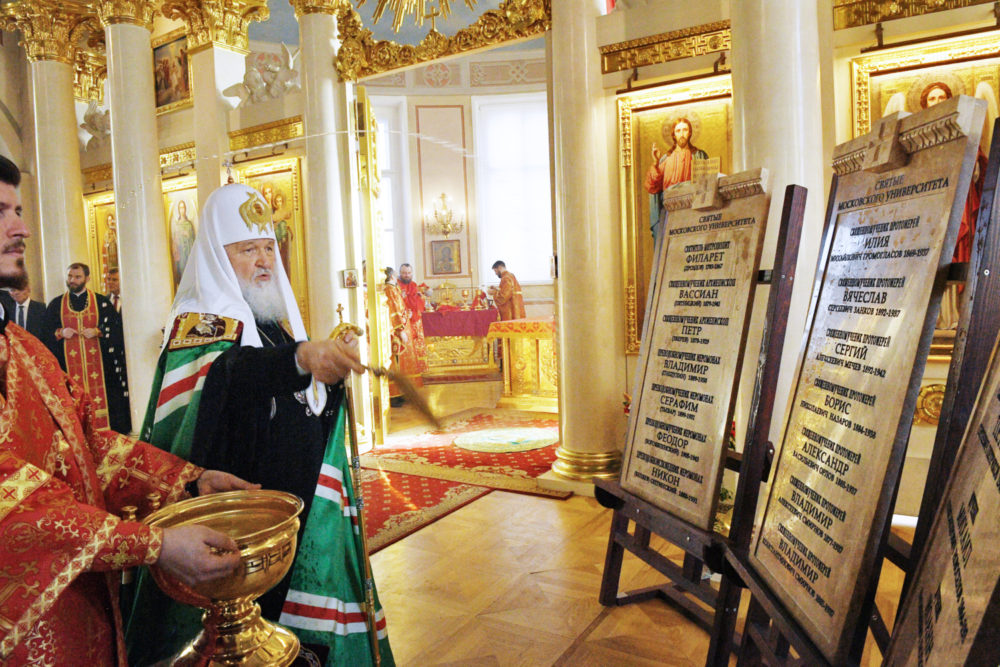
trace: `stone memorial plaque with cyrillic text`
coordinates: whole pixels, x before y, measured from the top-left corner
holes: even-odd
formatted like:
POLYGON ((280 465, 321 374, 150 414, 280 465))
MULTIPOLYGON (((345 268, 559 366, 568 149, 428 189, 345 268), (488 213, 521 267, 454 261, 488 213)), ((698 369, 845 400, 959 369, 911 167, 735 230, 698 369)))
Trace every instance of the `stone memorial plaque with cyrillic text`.
POLYGON ((718 179, 718 191, 699 189, 689 183, 664 193, 664 207, 668 209, 666 236, 662 244, 650 314, 640 358, 622 476, 622 487, 660 508, 706 530, 711 529, 722 469, 734 393, 744 349, 743 343, 753 295, 769 203, 765 171, 760 169, 718 179), (689 208, 698 198, 706 208, 689 208))
POLYGON ((814 294, 812 317, 764 516, 750 559, 753 565, 824 654, 834 663, 843 662, 866 590, 903 452, 925 355, 935 320, 929 314, 936 275, 950 262, 984 116, 981 104, 970 98, 956 98, 917 114, 884 119, 870 134, 837 147, 833 164, 838 176, 831 204, 832 227, 828 232, 814 294))
POLYGON ((925 550, 892 637, 885 664, 919 666, 976 664, 974 641, 985 625, 995 628, 999 618, 984 618, 988 605, 1000 585, 1000 427, 1000 359, 995 348, 992 362, 944 493, 944 500, 935 519, 925 550))

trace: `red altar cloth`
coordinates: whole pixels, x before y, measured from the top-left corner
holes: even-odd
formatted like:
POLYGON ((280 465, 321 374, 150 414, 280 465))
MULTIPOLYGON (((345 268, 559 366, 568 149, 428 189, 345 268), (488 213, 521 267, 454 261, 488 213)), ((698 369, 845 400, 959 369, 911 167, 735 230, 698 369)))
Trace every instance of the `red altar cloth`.
POLYGON ((485 310, 464 310, 444 312, 445 311, 423 312, 422 317, 425 337, 458 336, 466 336, 485 337, 489 330, 490 324, 498 320, 499 315, 496 307, 485 310))

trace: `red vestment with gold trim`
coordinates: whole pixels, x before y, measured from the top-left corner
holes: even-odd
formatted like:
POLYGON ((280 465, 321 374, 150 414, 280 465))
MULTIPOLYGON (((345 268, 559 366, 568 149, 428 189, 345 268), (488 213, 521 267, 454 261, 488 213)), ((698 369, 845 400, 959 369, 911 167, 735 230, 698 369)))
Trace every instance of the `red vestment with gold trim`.
POLYGON ((162 543, 162 530, 120 520, 116 515, 126 505, 144 506, 146 494, 157 492, 166 504, 182 497, 184 484, 199 477, 203 470, 141 441, 96 426, 95 407, 81 386, 68 377, 42 343, 16 325, 10 324, 0 331, 0 501, 0 657, 7 665, 34 664, 127 665, 118 601, 119 570, 157 561, 162 543))
POLYGON ((502 274, 499 287, 493 298, 497 306, 501 320, 524 319, 526 315, 521 287, 514 274, 506 271, 502 274))
MULTIPOLYGON (((426 359, 422 359, 417 355, 413 345, 414 335, 411 322, 408 316, 404 298, 398 286, 393 284, 384 284, 383 290, 389 314, 393 369, 410 377, 416 385, 420 385, 422 381, 419 376, 427 368, 426 359)), ((396 396, 401 395, 401 390, 390 382, 390 396, 396 396)))
MULTIPOLYGON (((109 424, 108 402, 105 382, 102 352, 99 338, 88 339, 81 334, 63 341, 66 366, 66 372, 72 379, 86 388, 95 404, 96 423, 99 428, 107 428, 109 424)), ((81 311, 72 310, 68 294, 62 296, 60 314, 63 327, 73 327, 78 333, 88 329, 97 329, 99 324, 97 301, 92 291, 88 290, 87 306, 81 311)))
POLYGON ((399 281, 398 286, 402 294, 406 308, 408 312, 413 336, 412 341, 413 351, 417 358, 421 373, 427 369, 426 359, 427 355, 422 315, 426 307, 424 297, 416 283, 412 281, 406 283, 399 281))

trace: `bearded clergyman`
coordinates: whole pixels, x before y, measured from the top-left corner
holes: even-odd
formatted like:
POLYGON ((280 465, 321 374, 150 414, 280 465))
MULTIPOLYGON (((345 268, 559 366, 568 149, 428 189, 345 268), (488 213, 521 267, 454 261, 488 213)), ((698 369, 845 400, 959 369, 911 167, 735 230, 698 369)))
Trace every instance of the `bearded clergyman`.
MULTIPOLYGON (((329 665, 373 664, 364 606, 363 557, 345 446, 344 380, 352 372, 363 372, 356 337, 309 342, 276 244, 271 207, 258 191, 240 184, 228 184, 215 191, 205 203, 197 236, 177 292, 142 432, 149 441, 191 461, 208 463, 271 488, 295 493, 305 501, 297 555, 286 579, 258 600, 264 617, 290 628, 319 660, 329 665)), ((157 597, 150 586, 141 584, 128 632, 131 661, 143 665, 175 654, 197 633, 199 610, 181 608, 157 597)), ((375 621, 382 665, 392 665, 382 609, 376 604, 375 621)))

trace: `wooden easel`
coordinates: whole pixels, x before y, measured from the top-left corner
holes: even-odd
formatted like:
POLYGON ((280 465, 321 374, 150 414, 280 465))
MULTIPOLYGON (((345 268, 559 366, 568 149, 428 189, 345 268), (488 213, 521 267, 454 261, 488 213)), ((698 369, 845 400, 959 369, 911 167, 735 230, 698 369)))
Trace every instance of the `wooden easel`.
MULTIPOLYGON (((857 664, 861 658, 869 629, 883 654, 889 641, 889 632, 874 601, 883 558, 887 558, 907 573, 907 584, 920 554, 975 401, 1000 324, 1000 286, 987 279, 1000 267, 1000 242, 997 225, 993 221, 1000 163, 1000 144, 991 148, 984 184, 972 256, 969 264, 959 323, 940 420, 913 547, 891 533, 891 510, 895 503, 905 449, 897 448, 889 467, 892 493, 882 499, 876 518, 881 517, 879 548, 856 623, 849 630, 851 642, 846 664, 857 664)), ((726 555, 731 571, 750 590, 751 597, 738 664, 795 664, 824 665, 831 664, 802 627, 749 563, 746 554, 731 549, 726 555), (788 656, 793 647, 798 657, 793 660, 788 656)), ((935 292, 940 294, 946 281, 961 280, 966 266, 953 264, 937 278, 935 292)), ((827 247, 835 214, 832 210, 836 188, 835 175, 822 246, 827 247)), ((909 403, 904 409, 904 414, 913 414, 909 403)), ((932 309, 940 300, 935 297, 931 301, 932 309)))
MULTIPOLYGON (((702 578, 703 565, 717 572, 723 570, 727 539, 714 532, 703 530, 653 505, 623 489, 618 481, 597 480, 595 492, 600 503, 614 510, 599 599, 604 606, 621 606, 658 597, 674 604, 706 630, 715 628, 709 653, 729 654, 736 620, 735 604, 721 604, 740 594, 730 587, 718 592, 702 578), (668 578, 664 585, 619 594, 621 567, 626 549, 668 578), (650 546, 650 537, 654 534, 685 550, 683 566, 678 566, 650 546), (635 522, 634 533, 629 533, 629 522, 635 522)), ((807 189, 790 184, 785 191, 773 269, 768 276, 759 276, 757 284, 770 283, 761 349, 757 363, 755 388, 743 455, 729 452, 725 468, 740 472, 729 542, 749 544, 759 485, 767 476, 773 451, 768 435, 797 257, 807 189)), ((657 243, 657 257, 661 257, 662 232, 657 243)), ((649 313, 654 291, 650 289, 649 313)), ((645 329, 653 318, 647 316, 645 329)))

